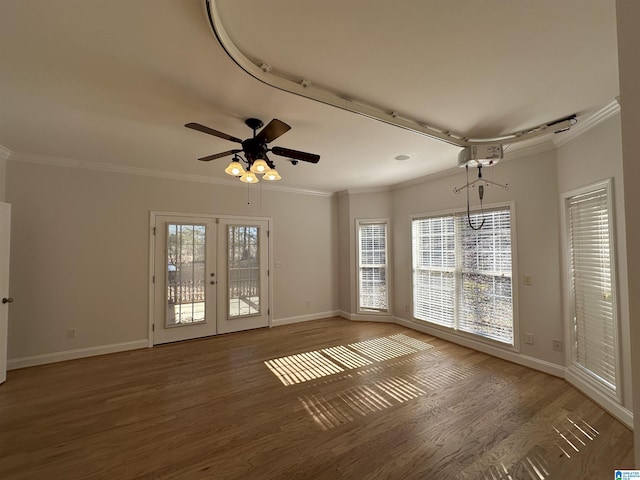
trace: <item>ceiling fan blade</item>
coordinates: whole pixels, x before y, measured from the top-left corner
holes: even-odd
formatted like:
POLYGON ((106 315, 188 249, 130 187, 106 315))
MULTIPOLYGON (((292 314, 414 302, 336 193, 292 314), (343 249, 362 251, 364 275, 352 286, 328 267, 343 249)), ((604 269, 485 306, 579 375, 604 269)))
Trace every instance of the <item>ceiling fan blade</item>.
POLYGON ((272 119, 256 136, 256 138, 267 143, 269 143, 282 135, 291 129, 291 127, 285 123, 277 119, 272 119))
POLYGON ((320 155, 299 151, 281 147, 274 147, 270 150, 276 155, 288 157, 293 159, 307 162, 315 164, 319 162, 320 158, 320 155))
POLYGON ((185 127, 215 136, 220 138, 238 143, 242 143, 242 140, 227 134, 218 131, 197 123, 185 123, 185 127))
POLYGON ((231 150, 224 152, 207 156, 206 157, 198 158, 199 161, 203 161, 205 162, 210 161, 227 156, 233 154, 241 152, 243 150, 239 150, 235 149, 236 150, 231 150))

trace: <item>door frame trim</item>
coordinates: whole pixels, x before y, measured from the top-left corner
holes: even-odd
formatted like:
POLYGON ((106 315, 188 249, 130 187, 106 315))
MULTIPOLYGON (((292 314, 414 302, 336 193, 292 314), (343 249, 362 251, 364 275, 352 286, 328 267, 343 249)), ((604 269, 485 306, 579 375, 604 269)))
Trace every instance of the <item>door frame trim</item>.
POLYGON ((148 275, 148 330, 147 339, 149 348, 154 347, 153 340, 154 333, 153 328, 155 313, 155 285, 153 279, 156 274, 155 269, 155 235, 154 230, 158 216, 172 216, 188 218, 209 218, 214 220, 223 219, 230 219, 242 221, 266 221, 268 226, 267 244, 268 264, 269 275, 268 276, 268 328, 272 328, 273 308, 273 285, 271 273, 273 270, 273 252, 271 235, 273 230, 273 222, 272 217, 249 216, 205 213, 178 212, 154 210, 150 210, 149 221, 149 256, 148 260, 149 264, 148 275))

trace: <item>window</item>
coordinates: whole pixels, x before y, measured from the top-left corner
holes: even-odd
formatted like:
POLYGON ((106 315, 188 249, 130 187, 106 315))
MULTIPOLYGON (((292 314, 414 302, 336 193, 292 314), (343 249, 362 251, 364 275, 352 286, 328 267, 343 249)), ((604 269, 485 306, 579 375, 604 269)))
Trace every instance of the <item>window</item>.
POLYGON ((261 304, 260 279, 261 275, 260 262, 259 227, 251 225, 227 225, 227 278, 228 318, 261 314, 261 304))
POLYGON ((570 309, 570 346, 572 366, 590 377, 610 391, 616 391, 617 365, 616 338, 617 337, 615 291, 613 282, 612 221, 609 201, 610 195, 610 182, 605 182, 579 191, 571 192, 565 196, 565 212, 567 233, 570 309))
POLYGON ((387 273, 388 268, 387 261, 387 241, 388 221, 371 221, 357 220, 358 248, 358 312, 388 312, 388 304, 387 273))
POLYGON ((412 223, 413 270, 413 294, 414 318, 512 345, 514 341, 514 331, 512 291, 512 251, 511 244, 512 232, 510 207, 502 207, 471 214, 470 222, 475 226, 484 221, 483 227, 477 231, 470 227, 467 212, 434 217, 415 219, 412 223))

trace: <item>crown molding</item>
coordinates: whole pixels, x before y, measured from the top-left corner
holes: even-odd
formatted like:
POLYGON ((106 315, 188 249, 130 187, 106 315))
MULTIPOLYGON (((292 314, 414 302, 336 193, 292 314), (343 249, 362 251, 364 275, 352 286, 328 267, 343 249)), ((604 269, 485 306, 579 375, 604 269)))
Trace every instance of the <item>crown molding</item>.
MULTIPOLYGON (((158 170, 65 158, 14 152, 0 144, 0 161, 10 158, 20 161, 45 165, 133 175, 200 183, 204 183, 237 188, 244 188, 244 184, 240 184, 236 181, 201 175, 187 174, 170 171, 158 170)), ((620 112, 620 104, 615 100, 578 123, 569 130, 551 137, 546 137, 520 148, 514 147, 517 143, 512 144, 506 152, 503 161, 508 161, 554 150, 571 141, 620 112)), ((382 192, 399 190, 454 175, 461 171, 457 166, 443 171, 388 186, 361 188, 350 188, 338 192, 273 185, 262 185, 264 190, 325 197, 382 192)))
POLYGON ((620 112, 620 105, 617 99, 607 105, 585 119, 579 122, 569 130, 553 137, 553 142, 556 148, 557 148, 573 140, 584 133, 602 123, 620 112))
POLYGON ((7 160, 12 153, 12 151, 2 145, 0 145, 0 161, 7 160))
POLYGON ((352 195, 363 194, 376 193, 387 192, 391 191, 392 187, 390 186, 380 186, 378 187, 349 188, 336 193, 339 195, 337 196, 352 195))
MULTIPOLYGON (((620 112, 620 105, 617 98, 615 100, 578 123, 569 130, 549 137, 540 138, 536 142, 520 148, 515 147, 517 143, 509 144, 509 148, 505 153, 503 161, 508 161, 531 156, 537 154, 555 150, 559 147, 575 139, 579 136, 612 117, 620 112)), ((391 190, 397 190, 425 183, 426 182, 454 175, 459 172, 458 166, 447 170, 396 184, 391 186, 391 190)))
MULTIPOLYGON (((509 161, 542 153, 555 150, 557 147, 551 139, 547 138, 546 139, 512 150, 509 148, 505 153, 502 161, 509 161)), ((510 146, 511 147, 518 144, 511 144, 510 146)))
MULTIPOLYGON (((203 183, 236 188, 246 188, 246 185, 237 181, 223 179, 201 175, 187 174, 176 172, 110 164, 102 162, 93 162, 68 158, 11 152, 11 159, 23 162, 58 167, 83 169, 87 170, 120 174, 184 181, 188 182, 203 183)), ((306 195, 331 197, 334 192, 275 185, 268 185, 261 187, 265 190, 306 195)))

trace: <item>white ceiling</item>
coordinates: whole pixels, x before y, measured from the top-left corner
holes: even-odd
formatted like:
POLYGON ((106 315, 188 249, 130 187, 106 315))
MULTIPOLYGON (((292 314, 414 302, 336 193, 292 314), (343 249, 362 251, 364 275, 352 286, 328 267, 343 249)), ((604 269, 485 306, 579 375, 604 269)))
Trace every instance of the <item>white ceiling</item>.
MULTIPOLYGON (((243 139, 252 133, 243 123, 247 117, 277 118, 294 127, 272 144, 322 155, 319 165, 292 165, 273 156, 283 177, 280 186, 325 191, 392 185, 455 167, 458 147, 274 88, 248 75, 226 53, 212 32, 201 0, 1 0, 0 13, 0 143, 19 158, 76 160, 225 179, 226 158, 203 164, 195 158, 235 148, 237 144, 184 128, 186 122, 198 122, 243 139), (404 162, 393 160, 399 154, 412 156, 404 162)), ((446 0, 324 0, 318 3, 295 0, 217 0, 216 5, 226 32, 247 58, 272 65, 275 71, 301 78, 366 104, 467 137, 478 138, 498 136, 578 113, 580 121, 618 96, 618 79, 614 0, 446 0)))

